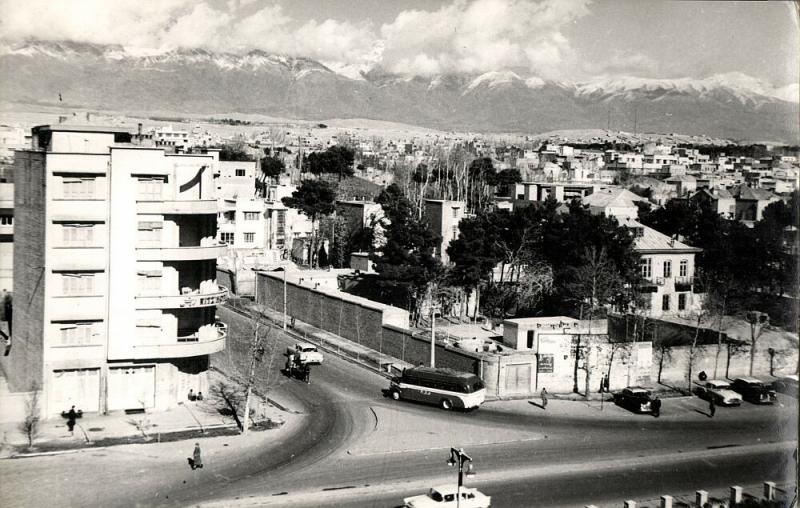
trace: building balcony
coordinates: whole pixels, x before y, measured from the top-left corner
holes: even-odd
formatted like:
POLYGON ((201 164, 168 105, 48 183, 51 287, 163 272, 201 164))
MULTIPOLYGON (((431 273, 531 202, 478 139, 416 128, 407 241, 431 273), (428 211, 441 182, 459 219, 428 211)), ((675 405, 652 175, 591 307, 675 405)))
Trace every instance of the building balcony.
POLYGON ((53 320, 71 321, 72 320, 87 320, 104 319, 107 312, 106 298, 100 294, 95 296, 54 296, 50 298, 47 304, 48 314, 48 319, 53 320))
POLYGON ((142 214, 215 214, 218 212, 218 204, 216 199, 209 199, 205 200, 175 200, 153 201, 137 201, 137 213, 142 214))
POLYGON ((675 287, 675 291, 679 292, 690 291, 692 288, 694 281, 694 277, 676 277, 674 280, 675 287))
POLYGON ((73 199, 53 199, 50 208, 50 215, 49 220, 56 221, 105 221, 107 218, 107 201, 103 199, 71 200, 73 199))
POLYGON ((228 289, 220 287, 217 292, 201 294, 198 292, 187 293, 179 295, 138 296, 136 296, 136 308, 140 310, 155 309, 189 308, 212 307, 224 303, 228 296, 228 289))
POLYGON ((657 292, 659 284, 655 280, 649 279, 642 279, 639 284, 639 290, 644 293, 652 293, 657 292))
POLYGON ((202 242, 207 245, 196 246, 176 247, 137 248, 137 260, 142 261, 191 261, 215 259, 222 256, 226 255, 228 246, 224 243, 215 241, 202 242))
POLYGON ((225 349, 228 328, 226 324, 219 322, 215 324, 203 326, 198 332, 190 335, 181 335, 169 338, 164 337, 157 343, 148 343, 136 344, 132 346, 133 359, 180 358, 209 355, 225 349))

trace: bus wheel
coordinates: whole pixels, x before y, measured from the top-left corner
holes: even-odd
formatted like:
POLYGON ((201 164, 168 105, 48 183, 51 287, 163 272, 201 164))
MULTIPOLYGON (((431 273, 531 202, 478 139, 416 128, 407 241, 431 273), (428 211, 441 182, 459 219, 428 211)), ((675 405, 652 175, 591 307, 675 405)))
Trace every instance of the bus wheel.
POLYGON ((441 408, 445 410, 450 410, 452 407, 452 403, 447 399, 442 399, 440 403, 441 408))
POLYGON ((390 393, 391 398, 394 400, 400 400, 401 396, 400 397, 400 392, 396 390, 392 390, 390 393))

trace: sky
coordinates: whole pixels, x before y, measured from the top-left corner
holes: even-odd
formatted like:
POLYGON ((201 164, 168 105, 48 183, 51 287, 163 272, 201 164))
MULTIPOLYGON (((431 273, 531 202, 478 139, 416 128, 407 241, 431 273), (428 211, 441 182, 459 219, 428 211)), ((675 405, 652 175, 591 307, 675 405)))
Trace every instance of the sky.
POLYGON ((120 0, 0 0, 0 38, 11 42, 34 38, 123 45, 131 52, 154 53, 181 48, 201 48, 238 53, 254 49, 316 59, 336 69, 365 69, 378 64, 388 71, 406 75, 432 75, 454 72, 480 73, 510 69, 522 75, 571 81, 613 76, 634 76, 648 78, 704 78, 719 74, 742 73, 779 87, 800 82, 800 31, 795 3, 779 0, 767 2, 632 0, 120 0))

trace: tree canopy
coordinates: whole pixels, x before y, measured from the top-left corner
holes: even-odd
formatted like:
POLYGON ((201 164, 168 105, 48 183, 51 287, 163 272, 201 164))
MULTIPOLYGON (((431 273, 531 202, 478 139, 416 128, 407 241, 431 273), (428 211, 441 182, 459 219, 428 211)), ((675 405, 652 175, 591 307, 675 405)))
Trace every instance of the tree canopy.
POLYGON ((326 174, 337 175, 339 180, 345 177, 349 177, 354 175, 354 164, 355 154, 353 149, 347 146, 334 145, 322 152, 312 152, 306 159, 307 167, 310 172, 317 175, 326 174))

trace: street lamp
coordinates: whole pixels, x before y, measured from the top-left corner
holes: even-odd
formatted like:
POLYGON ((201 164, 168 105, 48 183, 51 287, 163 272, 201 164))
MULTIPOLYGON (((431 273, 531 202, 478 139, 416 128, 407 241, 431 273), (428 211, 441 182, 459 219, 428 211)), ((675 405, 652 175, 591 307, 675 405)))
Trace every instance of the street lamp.
POLYGON ((451 455, 447 462, 450 467, 458 466, 458 486, 456 495, 457 503, 457 507, 460 507, 461 491, 461 487, 463 486, 464 466, 467 463, 466 476, 470 478, 475 476, 475 474, 472 462, 473 459, 464 452, 462 448, 451 448, 450 451, 451 455))

